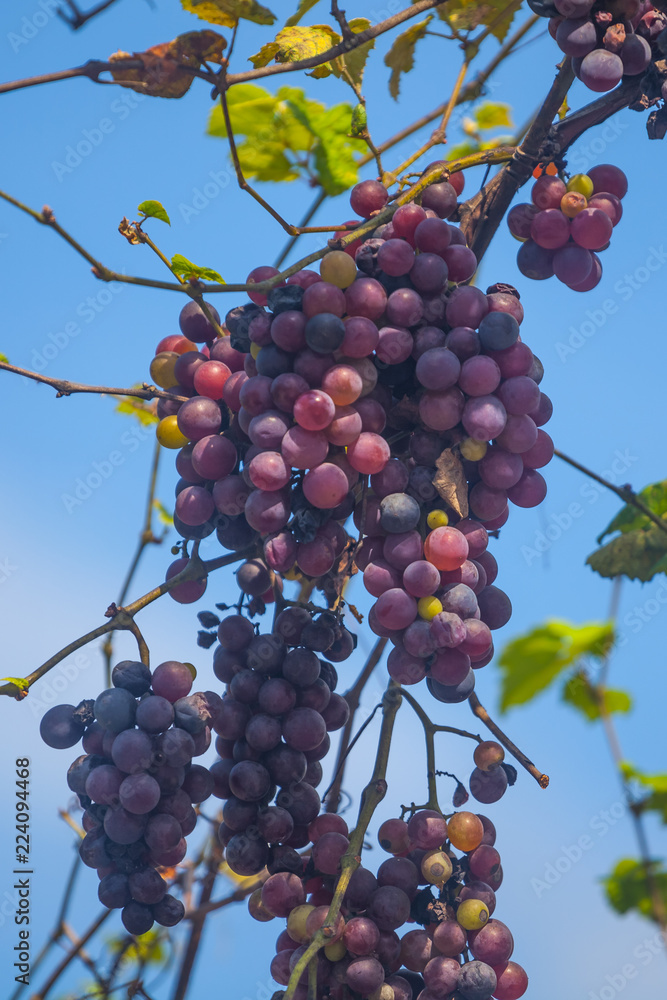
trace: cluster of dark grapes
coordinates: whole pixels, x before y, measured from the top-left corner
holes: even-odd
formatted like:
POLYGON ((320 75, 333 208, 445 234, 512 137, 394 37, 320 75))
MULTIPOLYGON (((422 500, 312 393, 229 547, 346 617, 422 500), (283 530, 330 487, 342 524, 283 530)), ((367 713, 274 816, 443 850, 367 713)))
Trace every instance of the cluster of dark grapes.
POLYGON ((549 30, 562 52, 571 57, 575 74, 591 91, 606 92, 616 87, 624 76, 638 76, 645 73, 652 61, 652 45, 667 26, 667 16, 646 0, 556 0, 552 3, 541 0, 529 0, 529 4, 536 13, 549 18, 549 30))
POLYGON ((167 927, 175 926, 185 914, 182 902, 168 892, 168 883, 161 875, 184 859, 187 838, 198 822, 194 806, 208 798, 214 790, 214 778, 207 768, 191 761, 205 752, 211 743, 211 727, 222 707, 221 697, 209 691, 190 694, 194 676, 188 664, 166 660, 152 672, 139 661, 121 661, 112 671, 113 687, 79 706, 57 705, 45 713, 40 724, 41 737, 48 746, 64 750, 81 741, 84 753, 71 764, 66 779, 84 811, 81 822, 85 835, 80 845, 80 856, 86 866, 97 869, 99 902, 110 908, 120 908, 122 921, 129 934, 147 933, 155 922, 167 927))
POLYGON ((574 174, 567 182, 556 175, 544 172, 535 181, 531 193, 532 202, 515 205, 508 214, 507 223, 512 235, 523 243, 517 254, 517 265, 522 274, 537 281, 555 276, 574 291, 585 292, 595 288, 602 276, 602 265, 597 254, 608 247, 613 229, 621 219, 623 211, 621 201, 628 189, 627 177, 618 167, 608 164, 594 166, 587 174, 574 174))
POLYGON ((243 876, 256 875, 267 866, 270 872, 301 872, 302 861, 296 850, 310 844, 309 826, 319 814, 321 803, 317 788, 323 777, 321 762, 330 748, 329 733, 344 727, 350 713, 346 700, 335 692, 338 674, 332 662, 344 660, 354 648, 349 634, 334 612, 311 613, 303 607, 287 607, 277 616, 272 633, 256 634, 253 624, 240 614, 225 617, 218 629, 219 644, 214 653, 213 666, 216 676, 227 685, 219 712, 213 724, 219 758, 209 769, 214 781, 213 794, 224 801, 218 837, 225 849, 225 858, 232 871, 243 876), (317 654, 326 653, 327 661, 317 654))
MULTIPOLYGON (((393 856, 379 865, 376 875, 361 865, 352 872, 330 940, 317 955, 317 997, 341 1000, 354 995, 371 1000, 481 1000, 518 1000, 527 990, 528 978, 523 968, 511 960, 514 944, 510 929, 493 915, 503 875, 500 856, 494 845, 497 834, 491 820, 471 812, 455 812, 448 821, 436 810, 420 809, 409 820, 389 819, 380 826, 378 837, 381 847, 393 856), (398 933, 408 921, 420 926, 398 933)), ((249 899, 249 911, 257 921, 286 918, 287 925, 278 938, 270 972, 277 983, 286 986, 297 962, 327 917, 343 855, 349 850, 349 830, 343 818, 334 814, 321 814, 308 826, 313 846, 310 857, 302 857, 300 871, 273 873, 249 899)), ((307 1000, 308 978, 305 972, 294 995, 296 1000, 307 1000)))

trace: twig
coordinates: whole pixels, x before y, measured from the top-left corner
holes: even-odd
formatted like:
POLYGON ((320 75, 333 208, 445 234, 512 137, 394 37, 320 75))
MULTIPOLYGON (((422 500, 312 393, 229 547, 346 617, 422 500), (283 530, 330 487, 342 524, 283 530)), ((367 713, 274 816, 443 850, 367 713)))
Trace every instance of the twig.
POLYGON ((541 772, 533 763, 506 735, 498 726, 489 715, 487 711, 481 704, 474 691, 469 697, 469 703, 474 715, 482 721, 498 740, 512 755, 537 781, 541 788, 546 789, 549 784, 549 777, 541 772))
POLYGON ((342 783, 344 775, 344 766, 347 756, 355 715, 358 709, 361 695, 366 685, 382 656, 388 640, 380 637, 375 644, 354 684, 344 695, 349 707, 350 711, 347 721, 341 733, 333 779, 329 787, 322 797, 322 801, 326 803, 326 812, 337 812, 340 800, 342 783))
POLYGON ((658 527, 663 531, 667 533, 667 522, 654 512, 646 505, 629 485, 617 486, 570 457, 558 450, 554 450, 554 455, 611 491, 626 503, 638 509, 658 527))
POLYGON ((79 393, 88 393, 117 396, 132 397, 150 400, 159 398, 182 402, 187 401, 188 397, 180 396, 167 392, 144 383, 142 387, 124 389, 105 386, 95 386, 54 378, 9 364, 4 362, 0 362, 0 369, 29 378, 33 380, 50 386, 56 390, 56 398, 64 397, 79 393))
POLYGON ((481 736, 453 727, 434 723, 430 718, 416 699, 407 691, 403 687, 402 695, 414 710, 420 721, 424 731, 426 746, 427 765, 428 801, 423 807, 441 812, 437 797, 435 749, 435 733, 440 732, 446 732, 469 738, 481 742, 481 736))
POLYGON ((357 824, 350 836, 348 849, 341 859, 341 873, 336 884, 332 901, 325 921, 295 965, 282 1000, 292 1000, 302 975, 317 952, 328 943, 335 932, 334 928, 352 875, 361 863, 360 855, 366 831, 375 810, 387 792, 386 773, 393 729, 396 716, 401 704, 402 689, 391 680, 383 699, 383 718, 373 774, 363 791, 357 824))
POLYGON ((346 40, 315 56, 289 63, 276 64, 240 73, 226 75, 226 86, 231 86, 272 75, 311 69, 337 58, 396 27, 404 22, 429 10, 442 5, 443 0, 420 0, 409 7, 359 33, 354 34, 352 39, 346 40))
POLYGON ((197 913, 192 915, 189 939, 184 953, 179 974, 173 995, 173 1000, 184 1000, 198 951, 204 923, 209 911, 203 908, 210 900, 222 854, 222 850, 216 838, 212 838, 207 870, 202 882, 197 909, 197 913))
POLYGON ((0 695, 10 696, 20 699, 25 696, 30 688, 56 665, 76 650, 115 629, 131 629, 134 615, 182 582, 200 579, 216 569, 253 556, 256 552, 256 546, 208 561, 203 561, 193 555, 188 564, 181 572, 153 589, 124 608, 118 608, 112 604, 113 611, 107 622, 70 643, 51 657, 43 664, 23 679, 20 687, 12 681, 0 686, 0 695))
POLYGON ((103 0, 99 3, 85 12, 81 11, 73 0, 64 0, 72 13, 68 14, 61 8, 56 11, 57 15, 74 30, 78 30, 90 20, 114 4, 117 0, 103 0))
POLYGON ((105 909, 92 924, 84 934, 76 942, 53 971, 40 991, 32 995, 30 1000, 44 1000, 62 974, 67 968, 80 951, 97 932, 104 923, 111 915, 113 911, 105 909))
POLYGON ((306 212, 299 227, 299 234, 291 237, 284 246, 279 256, 274 263, 275 268, 280 268, 280 267, 291 251, 303 229, 309 223, 328 196, 325 191, 321 189, 311 206, 306 212))
POLYGON ((64 70, 0 84, 0 94, 43 84, 79 77, 85 77, 96 83, 108 85, 115 83, 115 81, 103 81, 99 79, 101 73, 120 68, 125 69, 144 69, 144 64, 140 59, 128 58, 112 62, 101 60, 91 59, 81 66, 64 70))

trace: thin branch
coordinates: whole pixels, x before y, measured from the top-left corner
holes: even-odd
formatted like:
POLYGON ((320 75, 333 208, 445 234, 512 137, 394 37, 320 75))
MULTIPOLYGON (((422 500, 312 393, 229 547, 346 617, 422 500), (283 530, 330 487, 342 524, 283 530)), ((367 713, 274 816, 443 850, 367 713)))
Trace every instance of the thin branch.
POLYGON ((495 15, 477 36, 469 40, 468 45, 474 50, 478 49, 482 42, 510 15, 512 15, 521 7, 523 0, 512 0, 509 4, 495 15))
POLYGON ((445 0, 419 0, 411 6, 357 34, 350 40, 346 40, 315 56, 289 63, 276 64, 240 73, 227 75, 226 80, 227 87, 272 75, 314 68, 347 53, 412 18, 442 5, 445 0))
POLYGON ((180 573, 156 587, 124 608, 110 607, 109 621, 71 642, 56 653, 21 681, 20 685, 10 681, 0 686, 0 696, 4 695, 20 699, 26 696, 30 688, 56 665, 72 653, 98 638, 115 629, 132 629, 134 615, 182 582, 200 579, 217 569, 256 555, 256 546, 252 546, 244 550, 203 562, 194 553, 189 562, 180 573))
POLYGON ((558 450, 554 450, 554 455, 617 495, 623 501, 639 510, 659 528, 667 533, 667 522, 648 507, 628 484, 619 487, 604 478, 580 463, 558 450))
MULTIPOLYGON (((4 83, 0 83, 0 94, 30 87, 78 77, 85 77, 96 83, 108 85, 115 84, 117 81, 104 81, 99 79, 101 73, 108 72, 112 69, 144 69, 144 64, 140 59, 131 58, 110 61, 91 59, 81 66, 69 69, 4 83)), ((188 69, 182 65, 181 69, 188 69)))
POLYGON ((30 1000, 44 1000, 62 974, 68 967, 74 958, 78 955, 80 951, 97 932, 104 923, 111 915, 113 911, 106 908, 91 925, 81 938, 79 938, 73 946, 67 953, 49 977, 41 990, 32 996, 30 1000))
POLYGON ((0 362, 0 369, 29 378, 33 380, 50 386, 56 390, 56 398, 64 397, 79 393, 89 393, 114 396, 132 397, 150 400, 157 398, 167 399, 178 402, 186 402, 188 397, 178 396, 144 383, 142 387, 124 389, 105 386, 94 386, 51 377, 12 365, 4 362, 0 362))
POLYGON ((58 16, 73 30, 77 30, 84 26, 88 21, 94 18, 101 13, 114 4, 117 0, 103 0, 87 11, 83 12, 73 0, 65 0, 70 11, 69 15, 61 7, 57 11, 58 16))
POLYGON ((289 983, 283 995, 283 1000, 292 1000, 302 975, 317 952, 327 944, 335 933, 334 928, 352 875, 361 863, 360 855, 367 829, 375 810, 386 794, 387 789, 386 772, 395 718, 402 701, 402 690, 391 680, 383 698, 383 718, 373 774, 363 791, 357 825, 350 835, 348 849, 341 859, 341 873, 336 884, 331 904, 325 921, 295 965, 290 977, 289 983))
POLYGON ((275 267, 279 269, 291 251, 304 227, 306 227, 328 196, 325 190, 321 189, 314 201, 306 212, 298 228, 300 232, 288 240, 279 256, 274 263, 275 267))
POLYGON ((481 704, 474 691, 469 697, 469 703, 474 715, 482 721, 498 740, 512 755, 537 781, 541 788, 546 789, 549 784, 549 777, 538 769, 533 763, 507 736, 492 719, 485 708, 481 704))
POLYGON ((332 783, 322 797, 322 801, 326 803, 326 812, 337 812, 340 800, 342 783, 344 776, 344 766, 347 756, 355 715, 358 709, 361 695, 366 685, 382 656, 388 640, 380 637, 375 644, 354 684, 344 695, 350 710, 349 716, 341 734, 332 783))
POLYGON ((184 953, 178 978, 173 995, 173 1000, 184 1000, 198 951, 205 920, 209 911, 204 908, 210 900, 219 866, 222 858, 222 849, 216 838, 212 838, 207 870, 202 882, 196 913, 191 915, 191 927, 188 942, 184 953))

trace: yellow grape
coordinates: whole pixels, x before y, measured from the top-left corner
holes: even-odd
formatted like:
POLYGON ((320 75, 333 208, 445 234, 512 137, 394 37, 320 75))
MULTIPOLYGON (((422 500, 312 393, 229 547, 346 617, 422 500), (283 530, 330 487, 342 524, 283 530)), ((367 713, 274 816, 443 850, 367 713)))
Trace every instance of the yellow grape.
POLYGON ((430 512, 427 516, 427 525, 432 530, 439 527, 446 527, 449 523, 449 518, 445 511, 437 509, 430 512))
POLYGON ((422 860, 421 866, 421 870, 424 877, 430 884, 437 885, 442 885, 450 878, 453 869, 451 860, 447 854, 437 848, 426 853, 422 860))
POLYGON ((594 189, 594 184, 590 177, 586 174, 574 174, 569 180, 566 185, 567 192, 577 192, 583 195, 588 199, 592 196, 594 189))
POLYGON ((465 929, 470 931, 477 930, 484 926, 489 919, 489 912, 485 903, 477 899, 467 899, 459 904, 456 916, 458 923, 465 929))
POLYGON ((345 956, 347 952, 346 946, 342 939, 324 947, 324 954, 329 961, 336 962, 342 960, 345 956))
POLYGON ((342 289, 347 288, 356 278, 357 269, 353 258, 347 253, 343 251, 332 251, 322 258, 320 266, 320 274, 323 280, 342 289))
POLYGON ((418 600, 418 612, 421 618, 430 621, 444 609, 440 601, 436 597, 430 596, 432 597, 424 597, 418 600))
POLYGON ((176 415, 170 415, 162 419, 158 424, 156 430, 157 441, 164 447, 170 449, 180 449, 189 443, 189 439, 184 436, 178 426, 176 415))
POLYGON ((315 908, 312 904, 302 904, 292 909, 287 919, 287 931, 292 940, 300 944, 307 943, 310 939, 306 929, 306 924, 308 916, 315 908))
POLYGON ((560 208, 564 215, 569 218, 573 218, 587 207, 588 202, 585 196, 579 192, 575 191, 568 191, 561 200, 560 208))
POLYGON ((466 811, 454 814, 448 821, 448 836, 452 845, 460 850, 468 852, 473 850, 481 844, 484 834, 483 824, 476 814, 466 811))
POLYGON ((166 351, 158 354, 152 359, 149 370, 151 378, 155 384, 164 389, 168 389, 176 385, 178 381, 174 373, 175 364, 179 357, 178 353, 171 351, 166 351))
POLYGON ((466 438, 461 442, 459 446, 461 454, 464 458, 470 461, 478 461, 482 459, 486 453, 488 447, 487 442, 477 440, 473 438, 466 438))
POLYGON ((250 347, 250 352, 252 359, 256 360, 259 353, 261 349, 260 345, 254 342, 251 342, 250 347))

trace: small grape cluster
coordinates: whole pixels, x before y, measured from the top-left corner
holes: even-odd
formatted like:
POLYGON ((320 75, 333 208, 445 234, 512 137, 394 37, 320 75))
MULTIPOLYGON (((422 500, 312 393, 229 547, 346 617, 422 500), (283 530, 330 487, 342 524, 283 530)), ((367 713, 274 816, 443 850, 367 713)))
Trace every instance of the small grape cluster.
POLYGON ((586 292, 596 287, 602 276, 602 265, 597 254, 608 247, 614 226, 621 220, 623 210, 621 201, 627 192, 628 182, 624 172, 610 163, 594 166, 587 174, 574 174, 567 182, 555 174, 544 172, 536 179, 531 192, 532 202, 515 205, 508 214, 507 221, 511 234, 522 243, 517 255, 517 265, 522 274, 535 280, 544 280, 554 275, 572 290, 586 292))
MULTIPOLYGON (((418 809, 409 820, 389 819, 380 826, 378 837, 381 847, 391 855, 374 873, 360 865, 352 873, 328 941, 317 957, 317 997, 341 1000, 351 994, 371 1000, 489 1000, 518 1000, 527 990, 528 979, 522 967, 511 961, 514 944, 510 929, 493 915, 503 875, 500 856, 495 847, 496 831, 489 818, 469 812, 455 812, 448 821, 436 810, 418 809), (409 921, 422 925, 399 936, 398 931, 409 921)), ((343 818, 334 814, 321 814, 309 826, 312 856, 301 858, 301 871, 273 873, 249 899, 249 911, 257 921, 286 918, 287 926, 278 937, 270 974, 278 984, 286 986, 298 960, 327 917, 344 856, 349 848, 349 830, 343 818)), ((294 995, 295 1000, 307 1000, 309 979, 305 972, 294 995)))
POLYGON ((103 906, 121 909, 122 921, 129 934, 145 934, 156 922, 167 927, 175 926, 184 916, 183 903, 169 892, 164 870, 177 865, 186 855, 186 839, 198 822, 194 806, 211 796, 215 781, 207 768, 191 761, 204 753, 211 743, 211 726, 223 704, 218 695, 209 691, 190 694, 194 678, 189 665, 178 661, 165 661, 152 672, 140 661, 121 661, 112 671, 113 687, 78 706, 60 705, 47 710, 40 723, 40 735, 48 746, 59 749, 70 748, 81 740, 84 753, 71 764, 66 779, 84 811, 81 821, 85 834, 79 849, 83 864, 96 869, 99 877, 98 897, 103 906))
POLYGON ((214 653, 213 666, 216 676, 227 685, 221 708, 213 725, 217 737, 215 745, 220 758, 209 768, 214 781, 213 795, 225 800, 218 837, 225 849, 225 858, 232 871, 243 876, 256 875, 267 865, 270 871, 301 871, 301 860, 296 850, 310 843, 309 826, 318 815, 321 803, 317 788, 323 778, 321 762, 330 748, 329 733, 345 726, 350 710, 344 698, 335 692, 337 675, 334 664, 317 656, 322 652, 335 661, 346 659, 353 647, 346 630, 332 611, 312 614, 303 607, 287 607, 277 616, 272 633, 257 635, 251 621, 240 615, 227 616, 218 627, 219 644, 214 653))
POLYGON ((575 75, 593 92, 606 92, 616 87, 624 76, 638 76, 645 73, 652 60, 652 44, 667 26, 667 16, 647 0, 556 0, 552 3, 541 0, 529 0, 529 5, 536 13, 549 18, 549 32, 565 55, 572 57, 575 75))

